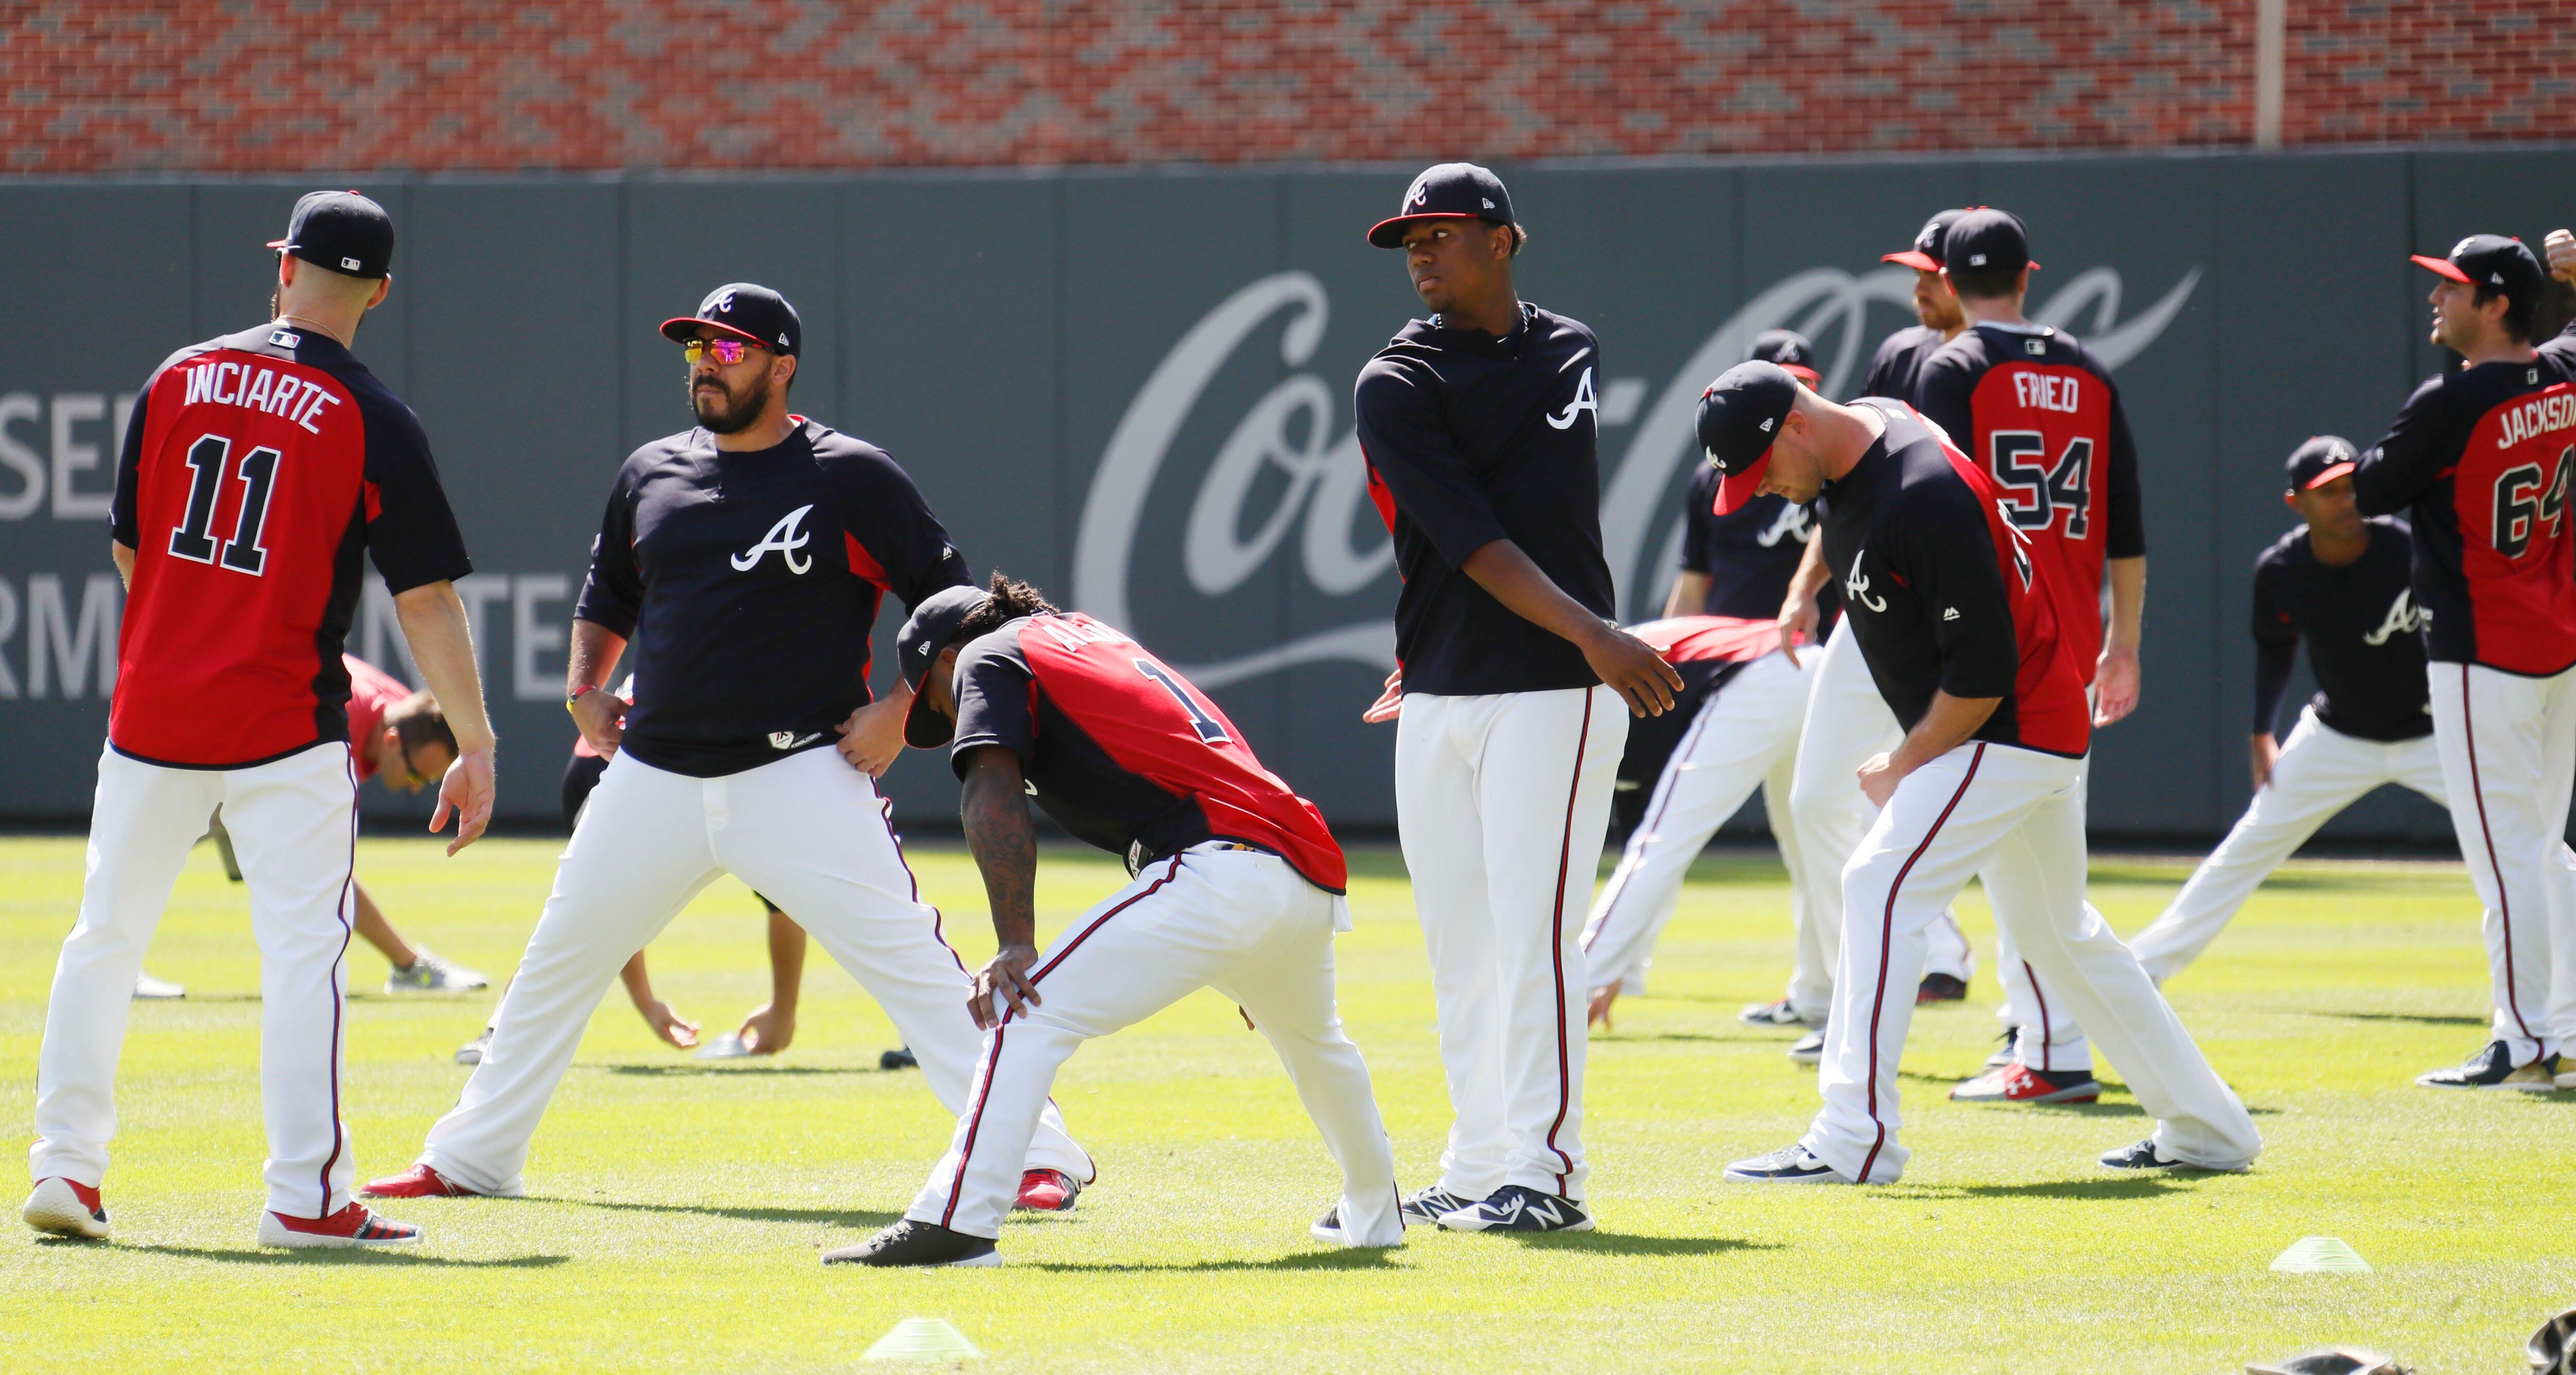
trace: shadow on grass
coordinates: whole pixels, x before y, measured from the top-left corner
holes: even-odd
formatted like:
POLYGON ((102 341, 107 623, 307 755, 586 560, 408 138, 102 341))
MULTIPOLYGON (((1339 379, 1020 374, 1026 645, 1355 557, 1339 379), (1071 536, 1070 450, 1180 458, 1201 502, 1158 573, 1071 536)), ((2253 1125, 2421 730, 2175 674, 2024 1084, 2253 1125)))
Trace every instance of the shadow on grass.
POLYGON ((2381 1012, 2337 1011, 2319 1011, 2306 1014, 2314 1017, 2379 1022, 2396 1022, 2430 1026, 2455 1026, 2484 1028, 2490 1025, 2490 1017, 2482 1015, 2445 1015, 2381 1012))
POLYGON ((898 1072, 863 1066, 828 1067, 822 1066, 748 1065, 718 1062, 711 1063, 655 1064, 632 1063, 580 1066, 581 1068, 621 1075, 659 1077, 737 1075, 780 1076, 872 1076, 898 1072))
POLYGON ((2034 1198, 2077 1200, 2128 1200, 2158 1197, 2185 1188, 2188 1180, 2202 1176, 2161 1172, 2142 1175, 2122 1175, 2114 1177, 2038 1181, 2020 1184, 1888 1186, 1887 1194, 1911 1199, 2034 1198))
POLYGON ((1162 1273, 1248 1271, 1331 1271, 1388 1269, 1394 1267, 1394 1249, 1344 1248, 1327 1251, 1299 1252, 1263 1260, 1219 1259, 1190 1262, 1048 1262, 1012 1263, 1009 1268, 1069 1273, 1162 1273))
POLYGON ((137 1244, 124 1249, 188 1259, 268 1266, 355 1265, 485 1268, 548 1268, 566 1263, 572 1258, 566 1255, 534 1255, 489 1259, 444 1257, 397 1250, 356 1248, 295 1250, 210 1248, 163 1244, 137 1244))
POLYGON ((609 1210, 709 1216, 743 1221, 841 1225, 853 1228, 882 1228, 901 1218, 901 1213, 848 1209, 824 1209, 670 1204, 559 1197, 530 1200, 609 1210))
MULTIPOLYGON (((1263 1260, 1222 1259, 1191 1262, 1036 1262, 1012 1268, 1079 1273, 1135 1273, 1255 1271, 1359 1271, 1392 1268, 1398 1251, 1390 1248, 1301 1252, 1263 1260)), ((1658 1257, 1709 1255, 1738 1250, 1783 1250, 1783 1244, 1722 1237, 1672 1237, 1593 1232, 1589 1233, 1503 1234, 1504 1239, 1535 1249, 1601 1254, 1658 1257)))
POLYGON ((1727 1237, 1650 1236, 1596 1231, 1587 1233, 1501 1234, 1507 1239, 1536 1249, 1657 1257, 1710 1255, 1740 1250, 1784 1250, 1784 1243, 1752 1241, 1727 1237))

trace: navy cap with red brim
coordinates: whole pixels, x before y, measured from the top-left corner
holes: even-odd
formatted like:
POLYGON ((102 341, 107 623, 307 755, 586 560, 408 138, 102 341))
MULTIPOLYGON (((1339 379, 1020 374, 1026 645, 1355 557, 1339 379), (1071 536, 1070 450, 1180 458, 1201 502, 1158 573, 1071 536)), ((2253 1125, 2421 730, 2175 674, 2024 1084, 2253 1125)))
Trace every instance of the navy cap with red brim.
POLYGON ((2456 282, 2474 284, 2471 278, 2455 264, 2444 258, 2417 254, 2409 256, 2411 262, 2456 282))
POLYGON ((774 347, 770 343, 735 326, 719 321, 690 316, 683 316, 664 321, 660 327, 660 333, 671 341, 684 343, 695 338, 697 327, 704 327, 757 346, 774 347))
POLYGON ((1702 394, 1695 418, 1695 431, 1711 463, 1722 475, 1713 504, 1713 513, 1724 516, 1742 508, 1757 495, 1766 477, 1772 446, 1802 387, 1796 378, 1779 364, 1751 359, 1727 370, 1702 394))

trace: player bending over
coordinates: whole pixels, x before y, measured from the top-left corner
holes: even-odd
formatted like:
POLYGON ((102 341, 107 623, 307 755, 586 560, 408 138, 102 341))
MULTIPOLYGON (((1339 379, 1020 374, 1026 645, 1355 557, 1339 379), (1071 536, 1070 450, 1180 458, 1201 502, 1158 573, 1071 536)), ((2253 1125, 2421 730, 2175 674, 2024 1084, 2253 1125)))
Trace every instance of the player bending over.
POLYGON ((1311 1229, 1317 1239, 1343 1246, 1397 1246, 1404 1226, 1390 1149, 1363 1060, 1336 1015, 1332 957, 1334 933, 1349 929, 1344 858, 1317 809, 1263 767, 1222 711, 1182 677, 1123 634, 1084 615, 1060 613, 1031 588, 995 575, 989 593, 954 587, 923 600, 898 637, 899 660, 916 691, 905 734, 915 748, 947 746, 964 787, 960 814, 989 899, 1000 950, 976 976, 971 1011, 986 1032, 982 1060, 949 1149, 903 1217, 864 1244, 825 1253, 824 1262, 889 1266, 998 1265, 995 1240, 1033 1130, 1061 1065, 1084 1042, 1136 1023, 1204 986, 1216 989, 1270 1040, 1345 1177, 1341 1198, 1311 1229), (1030 797, 1072 835, 1125 858, 1135 881, 1073 922, 1043 954, 1037 949, 1033 895, 1037 858, 1030 797))

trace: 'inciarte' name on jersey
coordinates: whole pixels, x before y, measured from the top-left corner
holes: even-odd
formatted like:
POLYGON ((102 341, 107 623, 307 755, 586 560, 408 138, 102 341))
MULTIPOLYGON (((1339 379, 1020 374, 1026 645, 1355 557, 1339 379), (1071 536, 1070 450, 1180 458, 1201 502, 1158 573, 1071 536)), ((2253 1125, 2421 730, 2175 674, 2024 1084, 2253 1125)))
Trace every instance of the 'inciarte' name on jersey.
POLYGON ((2509 449, 2526 440, 2551 431, 2576 427, 2576 392, 2559 391, 2554 388, 2522 404, 2511 407, 2502 414, 2497 445, 2498 449, 2509 449))
POLYGON ((238 406, 289 419, 310 433, 320 434, 315 421, 325 406, 338 403, 339 398, 317 384, 274 369, 230 361, 200 363, 185 369, 184 405, 207 403, 238 406))
POLYGON ((2024 407, 2072 414, 2078 412, 2080 379, 2077 375, 2016 372, 2012 376, 2019 403, 2024 407))

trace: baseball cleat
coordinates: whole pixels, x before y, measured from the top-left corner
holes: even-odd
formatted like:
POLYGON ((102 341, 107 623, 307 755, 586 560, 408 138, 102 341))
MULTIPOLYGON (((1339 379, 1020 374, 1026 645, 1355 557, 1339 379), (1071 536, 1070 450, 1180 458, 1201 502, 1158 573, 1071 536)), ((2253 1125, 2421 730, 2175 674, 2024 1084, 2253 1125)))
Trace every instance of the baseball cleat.
POLYGON ((888 1072, 920 1068, 916 1054, 907 1046, 882 1052, 879 1061, 879 1070, 888 1072))
POLYGON ((2227 1173, 2245 1173, 2251 1166, 2224 1167, 2207 1165, 2164 1154, 2153 1139, 2149 1138, 2127 1147, 2107 1152, 2099 1157, 2099 1163, 2108 1168, 2134 1170, 2175 1169, 2227 1173))
POLYGON ((1576 1201, 1523 1186, 1507 1185, 1485 1200, 1444 1214, 1438 1220, 1442 1229, 1466 1232, 1494 1231, 1522 1233, 1585 1232, 1594 1230, 1594 1221, 1576 1201))
POLYGON ((992 1267, 1002 1264, 994 1241, 908 1218, 898 1220, 862 1244, 826 1251, 820 1259, 824 1265, 853 1264, 881 1267, 940 1267, 949 1266, 992 1267))
POLYGON ((753 1052, 738 1032, 725 1032, 711 1038, 694 1052, 694 1058, 702 1060, 721 1060, 750 1057, 753 1052))
POLYGON ((376 1215, 364 1205, 354 1201, 323 1219, 289 1218, 273 1211, 264 1212, 258 1230, 258 1245, 289 1248, 361 1248, 419 1243, 424 1233, 417 1225, 395 1222, 376 1215))
POLYGON ((450 1180, 427 1164, 416 1164, 402 1173, 370 1181, 356 1191, 362 1198, 482 1197, 486 1195, 450 1180))
POLYGON ((1822 1059, 1826 1035, 1822 1030, 1808 1032, 1786 1050, 1787 1057, 1794 1062, 1804 1065, 1819 1065, 1822 1059))
POLYGON ((183 985, 155 978, 146 973, 138 971, 132 997, 138 1000, 176 1000, 185 998, 186 991, 183 985))
POLYGON ((22 1211, 22 1219, 35 1231, 57 1236, 94 1240, 107 1239, 111 1226, 98 1189, 60 1177, 49 1177, 37 1182, 22 1211))
POLYGON ((1954 1086, 1949 1095, 1954 1102, 2003 1102, 2041 1104, 2086 1103, 2099 1100, 2100 1082, 2089 1072, 2040 1073, 2017 1062, 1954 1086))
POLYGON ((1921 1005, 1943 1002, 1964 1001, 1968 994, 1967 983, 1955 976, 1943 973, 1932 973, 1924 976, 1918 986, 1916 1002, 1921 1005))
POLYGON ((1988 1070, 2001 1070, 2017 1062, 2018 1027, 2006 1026, 2001 1035, 2001 1042, 1997 1049, 1991 1053, 1983 1063, 1982 1068, 1988 1070))
POLYGON ((1310 1227, 1310 1234, 1315 1240, 1329 1244, 1356 1249, 1382 1249, 1401 1242, 1384 1243, 1382 1247, 1373 1247, 1352 1240, 1343 1225, 1339 1216, 1339 1206, 1338 1204, 1310 1227))
POLYGON ((408 966, 391 969, 382 990, 387 994, 430 992, 461 992, 482 989, 488 986, 488 978, 481 973, 449 963, 424 947, 414 947, 414 962, 408 966))
POLYGON ((1808 1184, 1851 1182, 1801 1145, 1793 1145, 1768 1154, 1730 1163, 1723 1172, 1723 1179, 1733 1182, 1808 1184))
POLYGON ((1402 1200, 1399 1211, 1405 1226, 1437 1226, 1444 1215, 1472 1206, 1479 1201, 1455 1194, 1435 1185, 1418 1191, 1402 1200))
POLYGON ((1795 1010, 1786 998, 1774 1002, 1749 1005, 1739 1012, 1739 1022, 1756 1027, 1786 1027, 1811 1025, 1809 1020, 1795 1010))
POLYGON ((480 1064, 493 1039, 494 1029, 488 1025, 477 1037, 460 1048, 454 1055, 455 1063, 474 1067, 480 1064))
POLYGON ((2554 1077, 2555 1087, 2560 1090, 2576 1090, 2576 1069, 2562 1068, 2554 1077))
POLYGON ((1031 1169, 1024 1172, 1014 1204, 1014 1210, 1059 1213, 1073 1211, 1082 1186, 1068 1175, 1054 1169, 1031 1169))
POLYGON ((2440 1088, 2504 1089, 2531 1092, 2552 1092, 2560 1087, 2558 1072, 2560 1057, 2555 1054, 2543 1056, 2521 1067, 2512 1066, 2508 1044, 2498 1039, 2458 1066, 2426 1072, 2415 1079, 2418 1085, 2440 1088))

